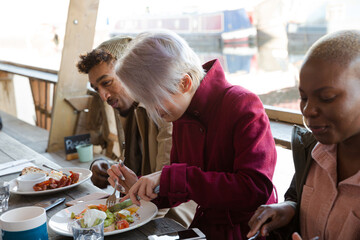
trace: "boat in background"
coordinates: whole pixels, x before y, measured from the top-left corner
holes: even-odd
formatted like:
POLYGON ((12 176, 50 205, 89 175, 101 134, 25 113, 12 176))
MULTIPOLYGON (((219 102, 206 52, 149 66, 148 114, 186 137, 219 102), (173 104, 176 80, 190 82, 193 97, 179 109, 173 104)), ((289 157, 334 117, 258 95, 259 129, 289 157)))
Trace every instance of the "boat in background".
POLYGON ((219 11, 220 12, 187 14, 176 16, 157 16, 148 14, 140 17, 121 19, 117 21, 111 34, 111 36, 122 35, 131 35, 133 36, 141 32, 151 29, 168 29, 174 31, 188 41, 191 46, 201 51, 201 49, 216 49, 220 50, 224 47, 241 47, 254 46, 256 37, 256 28, 253 26, 251 17, 244 8, 239 9, 219 11))

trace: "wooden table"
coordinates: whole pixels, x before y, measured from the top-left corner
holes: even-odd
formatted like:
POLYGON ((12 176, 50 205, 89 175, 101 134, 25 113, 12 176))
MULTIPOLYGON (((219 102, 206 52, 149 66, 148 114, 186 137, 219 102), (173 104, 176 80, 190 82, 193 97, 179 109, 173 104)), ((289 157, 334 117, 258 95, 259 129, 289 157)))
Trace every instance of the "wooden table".
MULTIPOLYGON (((5 122, 3 131, 0 131, 0 164, 21 159, 35 159, 35 165, 40 166, 46 164, 54 168, 69 167, 79 167, 79 161, 67 161, 67 166, 61 166, 48 158, 25 145, 5 132, 12 132, 5 129, 5 128, 10 126, 5 122)), ((73 188, 63 191, 47 195, 21 195, 11 194, 9 201, 9 210, 20 207, 34 205, 34 204, 47 199, 64 197, 66 202, 94 192, 104 192, 92 184, 90 180, 89 180, 73 188)), ((105 239, 122 239, 135 240, 147 239, 147 235, 166 233, 185 229, 181 225, 171 219, 165 218, 160 218, 151 221, 145 225, 131 231, 106 237, 105 239)), ((65 208, 65 203, 63 203, 47 211, 47 216, 48 220, 55 214, 65 208)), ((65 237, 57 234, 48 227, 49 239, 59 240, 62 239, 73 239, 70 237, 65 237)), ((9 181, 17 177, 20 174, 16 173, 4 176, 0 176, 0 180, 4 180, 9 181)))

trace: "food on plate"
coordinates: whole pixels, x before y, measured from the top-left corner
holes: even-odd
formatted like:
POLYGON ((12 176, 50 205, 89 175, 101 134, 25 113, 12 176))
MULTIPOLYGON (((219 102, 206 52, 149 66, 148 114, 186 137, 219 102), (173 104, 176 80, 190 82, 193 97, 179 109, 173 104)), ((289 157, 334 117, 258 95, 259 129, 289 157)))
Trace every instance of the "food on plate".
POLYGON ((53 172, 48 175, 54 177, 48 177, 50 178, 45 181, 41 182, 34 185, 33 188, 36 191, 43 191, 49 189, 54 189, 70 185, 78 182, 80 174, 75 172, 69 171, 71 173, 70 177, 65 175, 60 172, 54 173, 57 171, 50 171, 53 172))
POLYGON ((49 177, 55 179, 55 180, 59 180, 63 177, 64 173, 63 175, 62 171, 59 171, 51 170, 49 174, 49 177))
POLYGON ((128 228, 134 221, 135 218, 139 218, 137 211, 140 207, 133 205, 131 200, 128 199, 121 203, 117 203, 115 209, 113 205, 113 207, 107 208, 107 206, 102 204, 96 205, 89 205, 81 212, 76 215, 73 211, 71 214, 71 219, 84 219, 84 225, 91 226, 91 224, 96 223, 96 222, 100 215, 97 215, 99 211, 104 213, 107 216, 104 218, 104 231, 108 232, 116 230, 128 228), (96 210, 95 212, 92 210, 96 210))
POLYGON ((113 212, 117 212, 132 205, 132 201, 126 200, 125 201, 118 203, 117 203, 114 205, 110 207, 110 211, 113 212))
POLYGON ((20 175, 23 175, 31 173, 46 173, 44 174, 48 175, 50 174, 46 171, 37 167, 31 166, 29 167, 25 167, 22 171, 20 175))
POLYGON ((83 217, 80 221, 81 225, 82 228, 86 228, 91 227, 98 225, 101 221, 102 219, 105 220, 107 216, 105 212, 97 209, 90 209, 85 212, 83 217))
POLYGON ((34 191, 43 191, 49 189, 53 189, 71 185, 78 182, 81 174, 70 171, 71 175, 69 176, 66 175, 61 171, 52 170, 49 172, 37 167, 31 166, 30 167, 26 167, 22 170, 21 175, 26 175, 32 173, 45 173, 48 179, 40 183, 35 184, 33 187, 34 191))

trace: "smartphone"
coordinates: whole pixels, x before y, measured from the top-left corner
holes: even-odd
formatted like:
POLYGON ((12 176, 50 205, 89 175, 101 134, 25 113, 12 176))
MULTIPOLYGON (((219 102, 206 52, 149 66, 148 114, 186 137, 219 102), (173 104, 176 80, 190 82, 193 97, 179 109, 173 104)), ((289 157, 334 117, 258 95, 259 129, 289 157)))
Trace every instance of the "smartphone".
POLYGON ((192 228, 190 229, 184 230, 176 232, 168 233, 165 234, 155 235, 148 236, 148 240, 191 240, 202 239, 206 239, 206 236, 197 228, 192 228))

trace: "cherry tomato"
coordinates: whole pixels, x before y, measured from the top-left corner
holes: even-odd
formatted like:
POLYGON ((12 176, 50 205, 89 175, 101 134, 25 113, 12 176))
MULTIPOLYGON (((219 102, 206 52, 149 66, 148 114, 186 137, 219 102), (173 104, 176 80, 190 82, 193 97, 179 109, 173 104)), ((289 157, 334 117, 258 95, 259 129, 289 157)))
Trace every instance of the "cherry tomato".
POLYGON ((124 229, 129 227, 129 223, 125 220, 121 220, 116 223, 117 227, 117 229, 124 229))

